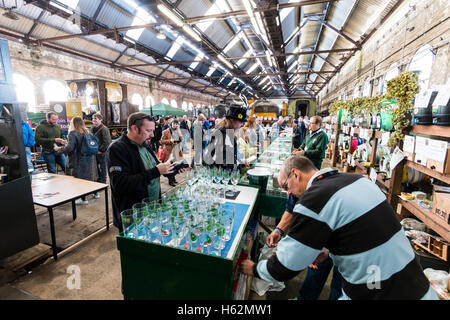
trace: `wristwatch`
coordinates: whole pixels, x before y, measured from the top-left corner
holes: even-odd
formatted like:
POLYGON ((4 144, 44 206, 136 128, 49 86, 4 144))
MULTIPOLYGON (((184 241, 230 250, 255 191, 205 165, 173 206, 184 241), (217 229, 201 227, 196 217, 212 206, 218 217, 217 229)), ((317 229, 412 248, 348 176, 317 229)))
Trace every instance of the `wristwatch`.
POLYGON ((280 228, 278 227, 274 228, 279 232, 281 236, 284 236, 285 232, 280 228))

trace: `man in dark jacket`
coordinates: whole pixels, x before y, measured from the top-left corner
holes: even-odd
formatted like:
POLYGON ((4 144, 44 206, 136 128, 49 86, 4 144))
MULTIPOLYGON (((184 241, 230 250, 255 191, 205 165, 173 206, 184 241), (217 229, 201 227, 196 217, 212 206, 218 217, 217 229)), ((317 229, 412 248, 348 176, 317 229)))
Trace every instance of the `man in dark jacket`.
MULTIPOLYGON (((98 149, 98 153, 96 156, 98 172, 98 182, 102 183, 106 183, 107 171, 106 166, 107 168, 105 153, 111 143, 111 137, 108 128, 102 124, 103 116, 99 113, 94 113, 92 120, 94 125, 91 130, 94 135, 98 138, 98 142, 99 146, 98 149)), ((97 192, 96 197, 99 196, 97 192)))
POLYGON ((293 131, 293 147, 296 149, 298 149, 303 142, 306 134, 306 128, 302 118, 300 117, 299 116, 298 120, 294 120, 295 125, 293 131))
POLYGON ((128 132, 112 143, 107 150, 107 163, 112 194, 113 218, 113 224, 119 229, 119 233, 123 231, 120 213, 125 210, 131 208, 134 204, 139 202, 148 197, 154 200, 159 199, 161 194, 160 185, 160 176, 172 173, 174 168, 170 162, 160 163, 154 153, 149 146, 149 141, 154 136, 155 124, 149 115, 141 112, 132 113, 128 118, 127 125, 128 132))
POLYGON ((46 162, 48 171, 50 173, 57 173, 56 167, 56 163, 60 165, 64 173, 66 169, 66 157, 62 154, 60 154, 54 151, 55 143, 57 147, 58 146, 66 145, 67 142, 64 138, 61 128, 57 123, 59 116, 54 112, 49 112, 46 116, 46 121, 41 123, 36 129, 35 138, 36 144, 41 145, 43 158, 46 162))
POLYGON ((320 169, 325 155, 326 148, 328 144, 328 137, 325 131, 321 127, 322 120, 320 116, 313 116, 309 123, 309 131, 299 149, 293 151, 293 154, 297 154, 305 156, 311 160, 318 170, 320 169))

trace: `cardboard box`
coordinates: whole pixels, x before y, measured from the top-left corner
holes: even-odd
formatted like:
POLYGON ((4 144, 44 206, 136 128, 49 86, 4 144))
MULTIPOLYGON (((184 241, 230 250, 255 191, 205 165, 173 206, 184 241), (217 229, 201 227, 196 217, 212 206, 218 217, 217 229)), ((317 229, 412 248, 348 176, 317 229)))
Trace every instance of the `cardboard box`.
POLYGON ((440 192, 439 192, 435 189, 433 193, 433 205, 432 212, 435 214, 441 219, 449 226, 450 226, 450 193, 440 192))
POLYGON ((449 145, 447 141, 429 139, 428 159, 426 165, 428 168, 444 174, 450 173, 450 150, 449 145))

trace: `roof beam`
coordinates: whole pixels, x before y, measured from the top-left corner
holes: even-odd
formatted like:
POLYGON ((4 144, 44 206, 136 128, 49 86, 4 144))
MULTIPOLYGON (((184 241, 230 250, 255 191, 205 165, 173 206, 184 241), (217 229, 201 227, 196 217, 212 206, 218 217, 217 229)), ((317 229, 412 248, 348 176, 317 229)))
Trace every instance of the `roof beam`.
MULTIPOLYGON (((272 54, 272 56, 277 57, 284 57, 293 55, 297 56, 299 55, 303 55, 327 53, 336 53, 353 51, 357 51, 357 48, 351 48, 349 49, 340 49, 328 50, 308 51, 302 52, 292 53, 272 54)), ((153 63, 147 63, 131 65, 128 65, 128 67, 139 67, 157 65, 155 66, 162 65, 169 65, 167 64, 174 65, 185 64, 197 62, 211 62, 207 60, 196 60, 178 61, 164 61, 153 63)), ((238 57, 224 58, 227 60, 254 59, 259 58, 265 58, 267 55, 256 55, 254 56, 246 56, 238 57)))
POLYGON ((93 28, 97 19, 98 16, 100 12, 107 0, 101 0, 101 1, 96 10, 94 14, 89 23, 88 30, 89 33, 93 28))
POLYGON ((348 41, 355 45, 356 48, 360 49, 361 47, 360 43, 359 43, 355 41, 343 32, 330 24, 324 20, 320 19, 314 19, 317 21, 321 23, 329 28, 344 38, 348 41))
MULTIPOLYGON (((293 3, 287 3, 283 4, 273 5, 263 8, 254 9, 254 13, 255 12, 277 11, 286 8, 291 8, 317 4, 331 2, 336 2, 340 0, 306 0, 301 2, 293 3)), ((183 19, 187 23, 198 23, 204 20, 215 19, 220 19, 227 18, 233 16, 248 15, 248 12, 245 10, 234 11, 225 13, 194 17, 183 19)))
MULTIPOLYGON (((357 48, 350 48, 346 49, 334 49, 326 50, 306 51, 293 53, 289 53, 275 54, 272 56, 281 57, 293 56, 304 55, 314 54, 331 53, 336 53, 343 52, 356 51, 359 49, 357 48)), ((265 57, 265 55, 256 55, 252 56, 244 57, 238 57, 226 58, 224 59, 231 60, 250 59, 261 58, 265 57)))
POLYGON ((38 25, 40 21, 40 20, 43 16, 46 11, 44 10, 42 10, 37 19, 35 19, 32 26, 28 32, 25 36, 25 42, 28 42, 31 35, 34 31, 38 25))
MULTIPOLYGON (((304 74, 312 73, 315 74, 333 74, 336 72, 334 71, 312 71, 308 72, 289 72, 285 73, 281 72, 273 73, 260 73, 252 74, 228 75, 230 74, 224 75, 213 76, 207 77, 212 79, 219 78, 231 78, 236 77, 241 78, 246 77, 267 76, 289 75, 304 74)), ((206 77, 181 77, 177 78, 172 78, 172 80, 179 80, 192 78, 193 79, 203 79, 206 77)), ((124 67, 128 67, 130 66, 126 66, 124 67)))
POLYGON ((126 31, 136 29, 148 28, 152 28, 159 25, 158 23, 154 23, 152 24, 148 24, 131 26, 114 28, 107 29, 103 29, 92 31, 85 33, 72 34, 61 36, 54 37, 50 38, 37 39, 36 41, 41 43, 46 42, 58 41, 63 40, 79 37, 89 36, 91 35, 115 33, 122 31, 126 31))

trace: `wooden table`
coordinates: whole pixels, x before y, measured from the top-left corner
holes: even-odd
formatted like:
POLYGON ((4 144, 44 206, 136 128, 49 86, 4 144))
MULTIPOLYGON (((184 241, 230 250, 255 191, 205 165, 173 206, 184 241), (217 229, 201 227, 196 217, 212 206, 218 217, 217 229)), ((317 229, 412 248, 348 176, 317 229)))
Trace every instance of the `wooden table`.
POLYGON ((75 200, 83 196, 105 190, 106 227, 109 231, 109 209, 107 184, 99 183, 81 179, 75 178, 71 176, 45 173, 41 173, 32 176, 32 191, 34 204, 47 208, 49 213, 52 244, 53 255, 55 262, 57 259, 56 241, 53 214, 53 208, 60 205, 70 202, 72 202, 73 221, 77 218, 75 200))

